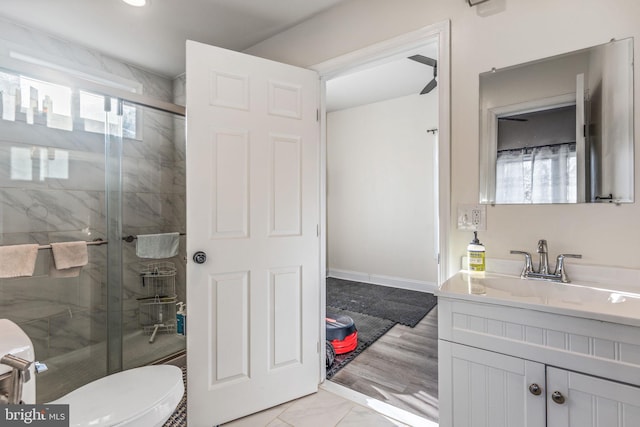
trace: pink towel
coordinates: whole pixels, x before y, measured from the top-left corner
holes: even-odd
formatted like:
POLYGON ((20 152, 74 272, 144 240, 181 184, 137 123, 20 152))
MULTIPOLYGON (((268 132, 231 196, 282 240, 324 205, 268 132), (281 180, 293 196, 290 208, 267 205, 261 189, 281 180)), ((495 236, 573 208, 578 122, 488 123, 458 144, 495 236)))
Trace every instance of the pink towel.
POLYGON ((24 244, 22 245, 0 246, 0 278, 10 278, 17 277, 32 276, 34 271, 39 245, 37 244, 24 244))
POLYGON ((51 266, 50 271, 50 275, 54 277, 77 277, 80 273, 81 268, 88 263, 87 245, 85 241, 78 241, 74 242, 54 243, 51 244, 54 263, 51 266))

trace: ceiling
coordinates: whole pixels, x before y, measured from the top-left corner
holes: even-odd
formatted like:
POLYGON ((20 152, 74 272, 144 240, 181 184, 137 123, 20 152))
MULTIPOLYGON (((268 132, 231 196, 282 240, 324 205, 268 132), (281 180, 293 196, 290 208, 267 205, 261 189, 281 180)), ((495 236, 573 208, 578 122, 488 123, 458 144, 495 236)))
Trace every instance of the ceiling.
MULTIPOLYGON (((382 60, 357 71, 336 77, 327 82, 326 95, 326 110, 330 112, 414 94, 419 94, 422 90, 433 77, 433 68, 418 62, 408 59, 408 57, 417 54, 436 59, 438 58, 438 46, 435 38, 434 41, 418 48, 413 49, 409 53, 382 60)), ((438 93, 437 87, 425 96, 432 96, 438 93)))
POLYGON ((185 41, 189 39, 237 51, 242 51, 317 14, 343 1, 339 0, 149 0, 146 7, 132 7, 119 0, 1 0, 0 15, 27 26, 40 29, 55 36, 86 46, 167 77, 174 78, 185 71, 185 41))
MULTIPOLYGON (((189 39, 237 51, 242 51, 262 41, 346 0, 147 0, 148 5, 140 8, 130 6, 119 0, 1 0, 0 15, 16 23, 41 30, 54 36, 85 46, 126 62, 169 78, 182 74, 185 69, 185 41, 189 39)), ((364 70, 334 78, 327 84, 327 111, 333 111, 420 92, 433 75, 433 68, 405 58, 417 53, 437 59, 437 44, 433 43, 402 56, 378 63, 364 70)))

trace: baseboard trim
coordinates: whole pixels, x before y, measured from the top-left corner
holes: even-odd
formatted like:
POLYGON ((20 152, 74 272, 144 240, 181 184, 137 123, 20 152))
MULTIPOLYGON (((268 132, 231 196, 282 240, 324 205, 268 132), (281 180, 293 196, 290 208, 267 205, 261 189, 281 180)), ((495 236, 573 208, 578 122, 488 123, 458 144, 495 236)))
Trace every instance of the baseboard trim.
POLYGON ((437 284, 434 282, 421 281, 410 279, 371 274, 337 269, 327 269, 327 277, 332 277, 345 280, 349 280, 404 289, 430 293, 434 293, 438 288, 437 284))

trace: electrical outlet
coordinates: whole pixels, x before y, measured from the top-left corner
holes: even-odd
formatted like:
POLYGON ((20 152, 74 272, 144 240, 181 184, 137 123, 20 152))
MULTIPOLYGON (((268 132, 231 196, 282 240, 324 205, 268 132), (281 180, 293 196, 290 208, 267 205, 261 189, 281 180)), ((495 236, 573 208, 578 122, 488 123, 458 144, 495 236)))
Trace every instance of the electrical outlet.
POLYGON ((476 208, 472 208, 471 211, 471 223, 476 227, 478 227, 482 222, 482 214, 481 210, 476 208))
POLYGON ((486 205, 459 205, 457 212, 457 229, 462 230, 482 231, 486 230, 486 205))

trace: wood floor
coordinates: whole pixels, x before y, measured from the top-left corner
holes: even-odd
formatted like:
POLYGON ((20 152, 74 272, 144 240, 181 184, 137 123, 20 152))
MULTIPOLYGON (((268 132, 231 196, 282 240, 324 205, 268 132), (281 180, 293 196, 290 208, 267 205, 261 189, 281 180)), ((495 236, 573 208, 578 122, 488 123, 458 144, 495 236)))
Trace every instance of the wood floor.
POLYGON ((433 421, 438 422, 438 371, 437 306, 413 328, 398 324, 337 373, 331 380, 359 392, 433 421))

